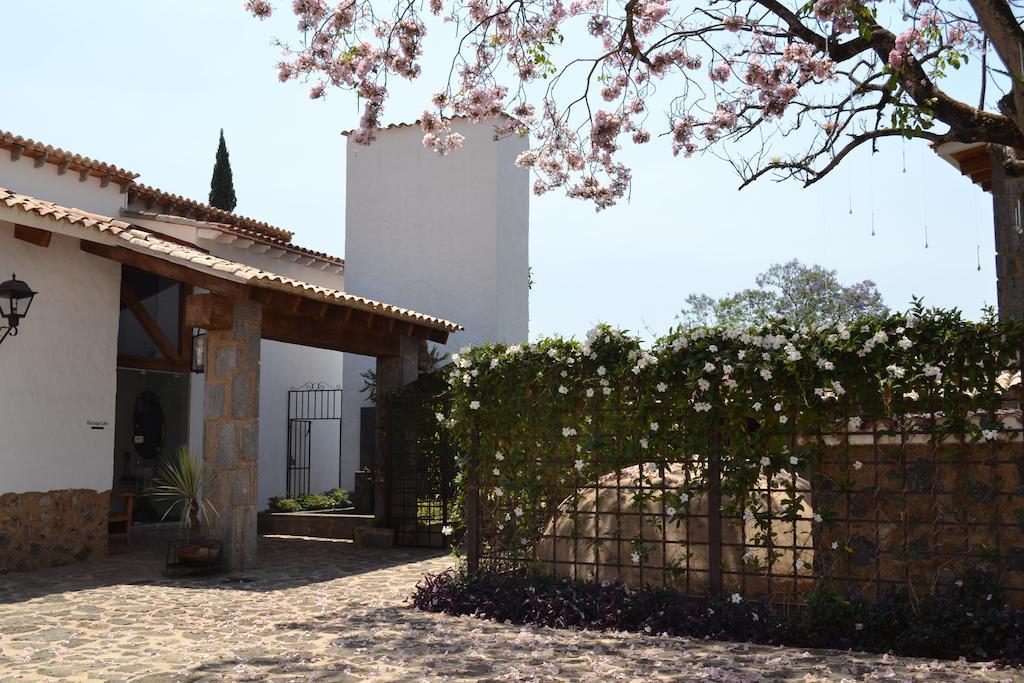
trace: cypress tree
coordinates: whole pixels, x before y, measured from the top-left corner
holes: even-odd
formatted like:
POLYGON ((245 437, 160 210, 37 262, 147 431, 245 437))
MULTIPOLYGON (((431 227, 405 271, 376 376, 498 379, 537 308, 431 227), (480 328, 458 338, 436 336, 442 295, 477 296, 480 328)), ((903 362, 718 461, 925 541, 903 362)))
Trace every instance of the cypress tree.
POLYGON ((211 187, 209 197, 209 204, 214 207, 231 212, 237 204, 228 152, 224 138, 223 129, 221 129, 219 144, 216 155, 216 160, 211 181, 211 187))

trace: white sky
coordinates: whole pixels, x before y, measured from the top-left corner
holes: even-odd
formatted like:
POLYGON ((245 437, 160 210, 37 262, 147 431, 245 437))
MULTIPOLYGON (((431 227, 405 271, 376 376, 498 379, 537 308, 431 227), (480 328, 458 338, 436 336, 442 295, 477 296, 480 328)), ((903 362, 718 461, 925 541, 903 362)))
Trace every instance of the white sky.
MULTIPOLYGON (((552 333, 581 336, 598 320, 651 335, 666 332, 687 294, 700 290, 716 296, 752 285, 754 275, 772 263, 795 258, 837 269, 841 280, 875 279, 889 306, 902 308, 915 293, 935 305, 961 308, 971 317, 995 300, 990 198, 920 144, 891 141, 871 160, 865 148, 835 174, 812 189, 767 181, 737 192, 738 180, 729 165, 713 157, 678 159, 658 140, 625 156, 635 167, 631 200, 597 215, 590 205, 554 194, 531 198, 531 263, 536 283, 531 294, 531 336, 552 333), (877 236, 870 238, 872 212, 877 236), (930 248, 924 248, 926 223, 930 248)), ((275 21, 260 23, 243 12, 241 0, 37 1, 5 4, 4 77, 0 82, 0 128, 140 172, 142 182, 206 202, 219 128, 225 128, 239 203, 235 211, 295 231, 298 244, 344 255, 345 142, 338 132, 354 126, 359 116, 354 97, 335 92, 325 101, 308 100, 305 85, 278 83, 274 65, 280 58, 272 37, 295 38, 287 1, 275 21)), ((437 83, 397 83, 385 121, 414 120, 437 83)), ((448 56, 448 36, 437 36, 426 46, 429 55, 448 56)), ((436 59, 426 72, 444 66, 436 59)))

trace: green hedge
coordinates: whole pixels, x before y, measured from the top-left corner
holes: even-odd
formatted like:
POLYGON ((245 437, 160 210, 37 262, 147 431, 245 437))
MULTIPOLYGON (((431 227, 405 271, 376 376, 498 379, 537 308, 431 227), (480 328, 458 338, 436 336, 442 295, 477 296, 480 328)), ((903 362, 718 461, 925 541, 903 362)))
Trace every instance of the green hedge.
POLYGON ((268 500, 267 512, 294 512, 343 508, 350 507, 351 503, 348 491, 339 488, 335 488, 320 494, 312 494, 295 498, 273 497, 268 500))

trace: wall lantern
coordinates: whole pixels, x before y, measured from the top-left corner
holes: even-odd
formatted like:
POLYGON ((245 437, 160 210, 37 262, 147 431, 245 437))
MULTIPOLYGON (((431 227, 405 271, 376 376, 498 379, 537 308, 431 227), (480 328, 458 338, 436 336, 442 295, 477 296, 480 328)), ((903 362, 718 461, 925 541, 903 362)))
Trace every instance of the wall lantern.
POLYGON ((205 332, 199 331, 194 333, 192 340, 192 372, 198 374, 205 373, 207 342, 207 338, 205 332))
POLYGON ((0 329, 3 333, 0 337, 0 343, 9 336, 17 336, 19 321, 25 317, 36 293, 24 282, 16 279, 16 276, 12 274, 12 278, 7 281, 0 283, 0 329))

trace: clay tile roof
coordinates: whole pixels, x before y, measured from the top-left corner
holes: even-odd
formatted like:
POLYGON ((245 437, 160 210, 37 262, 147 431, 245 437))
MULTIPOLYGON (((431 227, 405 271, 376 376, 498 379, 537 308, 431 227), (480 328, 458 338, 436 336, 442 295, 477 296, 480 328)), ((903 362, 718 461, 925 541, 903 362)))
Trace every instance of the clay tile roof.
POLYGON ((179 195, 172 194, 140 183, 133 183, 129 188, 130 198, 135 198, 161 206, 178 208, 167 213, 182 215, 179 211, 184 210, 188 213, 186 217, 199 218, 227 224, 239 229, 275 239, 288 244, 294 233, 258 220, 228 212, 179 195))
MULTIPOLYGON (((390 130, 418 126, 423 122, 420 118, 410 122, 401 122, 391 123, 385 126, 381 126, 379 130, 390 130)), ((473 117, 466 115, 459 114, 445 117, 445 121, 452 121, 473 120, 473 117)), ((502 113, 495 116, 498 118, 512 120, 515 118, 508 114, 502 113)), ((341 135, 347 137, 357 130, 353 128, 342 131, 341 135)))
POLYGON ((447 332, 453 332, 464 329, 456 323, 393 305, 353 295, 343 291, 319 286, 236 262, 214 256, 190 245, 177 243, 126 222, 76 209, 63 207, 50 202, 0 188, 0 205, 21 210, 54 220, 111 234, 122 240, 133 249, 142 250, 165 259, 182 261, 190 267, 232 281, 257 284, 261 286, 297 293, 307 298, 369 311, 387 317, 411 322, 447 332))
POLYGON ((13 159, 23 155, 36 160, 37 164, 52 163, 63 169, 102 178, 107 177, 121 185, 125 186, 137 178, 138 174, 113 165, 86 157, 5 131, 0 131, 0 148, 10 150, 13 159))

